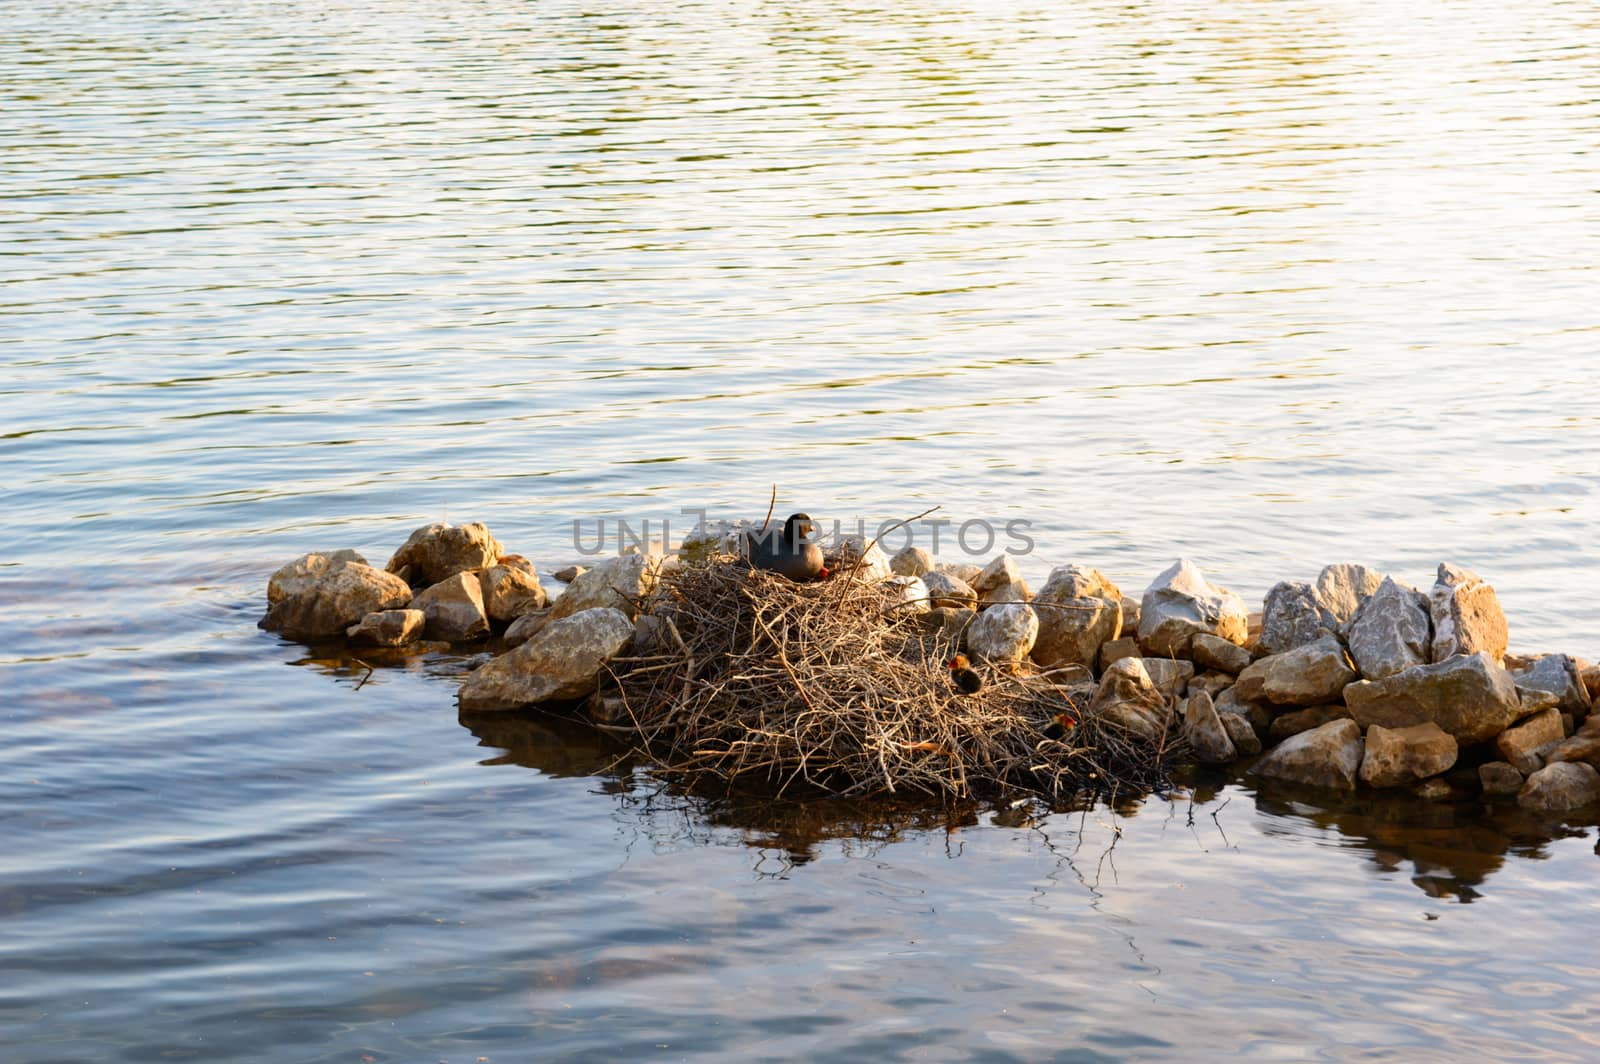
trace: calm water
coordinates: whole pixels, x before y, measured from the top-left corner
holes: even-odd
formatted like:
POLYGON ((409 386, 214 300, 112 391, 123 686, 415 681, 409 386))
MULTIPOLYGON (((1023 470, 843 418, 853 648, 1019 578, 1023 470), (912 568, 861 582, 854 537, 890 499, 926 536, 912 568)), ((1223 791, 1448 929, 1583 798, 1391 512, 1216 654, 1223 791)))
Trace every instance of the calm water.
POLYGON ((687 506, 758 517, 775 480, 784 506, 847 521, 904 516, 940 502, 949 517, 1033 522, 1033 577, 1066 560, 1096 563, 1132 592, 1183 553, 1250 598, 1332 561, 1367 561, 1419 582, 1445 557, 1478 568, 1501 588, 1517 646, 1600 656, 1600 407, 1596 400, 1600 15, 1590 3, 730 4, 435 2, 205 5, 17 0, 0 12, 0 663, 0 1054, 6 1061, 834 1059, 1593 1059, 1600 1054, 1595 829, 1498 811, 1266 794, 1224 779, 1114 815, 823 807, 767 810, 676 796, 577 729, 540 717, 458 722, 451 700, 463 660, 436 655, 373 676, 256 631, 267 573, 304 549, 355 546, 379 562, 418 523, 478 519, 545 567, 572 561, 574 517, 675 518, 687 506))

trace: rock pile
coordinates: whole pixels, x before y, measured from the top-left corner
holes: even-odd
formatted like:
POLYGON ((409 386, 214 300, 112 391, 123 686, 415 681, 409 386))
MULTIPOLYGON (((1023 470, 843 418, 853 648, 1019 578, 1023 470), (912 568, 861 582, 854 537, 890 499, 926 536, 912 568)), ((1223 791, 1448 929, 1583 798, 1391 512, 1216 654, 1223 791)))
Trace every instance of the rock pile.
MULTIPOLYGON (((916 547, 887 558, 875 545, 847 541, 828 559, 831 570, 885 588, 885 609, 925 626, 998 671, 1048 676, 1091 715, 1151 741, 1182 739, 1196 762, 1222 765, 1256 757, 1245 769, 1260 778, 1338 790, 1409 787, 1429 796, 1475 793, 1510 796, 1529 809, 1558 813, 1600 802, 1600 714, 1590 715, 1600 688, 1600 668, 1565 654, 1507 657, 1508 627, 1494 588, 1470 570, 1443 563, 1427 592, 1360 565, 1329 565, 1312 581, 1278 583, 1267 592, 1259 615, 1185 559, 1158 575, 1136 602, 1097 569, 1081 564, 1060 565, 1034 594, 1010 555, 983 566, 942 564, 916 547)), ((724 557, 713 541, 679 557, 626 555, 557 574, 571 582, 552 603, 532 563, 506 551, 482 524, 418 528, 380 570, 352 551, 306 554, 271 574, 263 627, 303 641, 347 640, 351 646, 398 647, 424 639, 456 642, 498 637, 506 650, 467 676, 459 698, 464 710, 498 710, 592 696, 606 662, 666 635, 637 609, 655 590, 666 567, 724 557)))

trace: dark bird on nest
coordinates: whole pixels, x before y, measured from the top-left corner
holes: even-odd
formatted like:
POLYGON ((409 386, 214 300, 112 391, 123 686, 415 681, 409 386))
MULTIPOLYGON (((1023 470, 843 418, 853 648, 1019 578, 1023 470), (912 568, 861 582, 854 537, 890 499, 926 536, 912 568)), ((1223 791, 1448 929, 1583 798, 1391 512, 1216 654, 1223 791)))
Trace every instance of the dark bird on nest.
POLYGON ((944 662, 945 667, 949 669, 952 681, 958 689, 967 694, 974 694, 983 687, 983 678, 971 668, 971 663, 965 655, 958 654, 944 662))
POLYGON ((1050 725, 1045 728, 1042 733, 1046 739, 1059 740, 1072 730, 1078 726, 1079 722, 1074 714, 1064 710, 1054 715, 1050 725))
POLYGON ((746 555, 752 567, 777 573, 795 582, 809 582, 825 579, 828 575, 821 548, 809 541, 815 532, 810 517, 804 513, 795 513, 788 517, 780 531, 746 532, 744 539, 746 555))

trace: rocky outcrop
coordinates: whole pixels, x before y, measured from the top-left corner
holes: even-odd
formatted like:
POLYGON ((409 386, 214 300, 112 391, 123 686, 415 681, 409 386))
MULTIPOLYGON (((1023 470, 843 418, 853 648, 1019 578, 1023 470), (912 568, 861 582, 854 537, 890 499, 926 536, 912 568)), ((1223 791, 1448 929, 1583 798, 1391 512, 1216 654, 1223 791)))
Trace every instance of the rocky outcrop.
POLYGON ((1496 746, 1503 758, 1526 776, 1543 766, 1543 759, 1536 753, 1540 748, 1550 744, 1560 743, 1565 737, 1560 713, 1553 707, 1531 715, 1518 724, 1503 731, 1496 739, 1496 746))
POLYGON ((988 661, 998 663, 1016 663, 1027 657, 1038 635, 1039 623, 1036 613, 1030 606, 1018 604, 1000 604, 985 610, 967 627, 965 635, 967 646, 976 655, 988 661))
POLYGON ((1070 664, 1080 664, 1094 669, 1102 646, 1120 636, 1122 630, 1121 591, 1097 570, 1077 565, 1067 565, 1055 568, 1034 599, 1034 606, 1040 618, 1040 633, 1033 652, 1033 660, 1047 668, 1070 664))
POLYGON ((366 614, 357 624, 347 629, 346 637, 353 646, 393 647, 408 644, 422 637, 425 626, 425 615, 422 611, 413 609, 393 609, 366 614))
POLYGON ((1293 736, 1266 753, 1253 767, 1252 772, 1261 776, 1330 789, 1354 790, 1364 754, 1361 730, 1353 720, 1341 719, 1293 736))
POLYGON ((975 608, 977 603, 977 593, 963 580, 946 572, 936 570, 923 575, 922 580, 927 589, 932 605, 936 607, 952 607, 970 609, 975 608))
POLYGON ((1517 795, 1518 804, 1525 808, 1540 812, 1567 812, 1600 802, 1600 773, 1591 765, 1581 762, 1557 762, 1543 768, 1529 776, 1517 795))
POLYGON ((1343 563, 1326 566, 1319 575, 1315 586, 1319 601, 1331 614, 1341 627, 1351 621, 1370 596, 1375 593, 1385 579, 1381 573, 1360 564, 1343 563))
POLYGON ((1216 712, 1211 697, 1203 692, 1192 695, 1182 705, 1185 737, 1196 760, 1202 763, 1219 764, 1231 762, 1238 756, 1230 737, 1216 712))
POLYGON ((1360 678, 1349 663, 1344 648, 1336 637, 1327 634, 1289 651, 1260 659, 1240 673, 1234 688, 1238 698, 1281 706, 1308 706, 1339 700, 1346 686, 1360 678))
POLYGON ((349 627, 360 622, 367 614, 406 607, 412 598, 411 588, 399 577, 360 563, 348 562, 326 572, 313 583, 273 605, 259 624, 262 628, 299 639, 321 639, 344 635, 349 627))
POLYGON ((1161 574, 1143 594, 1137 638, 1148 656, 1188 656, 1195 634, 1210 634, 1242 645, 1247 640, 1249 615, 1243 600, 1227 589, 1210 584, 1198 568, 1186 559, 1178 562, 1161 574))
POLYGON ((548 599, 532 566, 498 564, 482 571, 480 575, 481 594, 486 614, 493 622, 512 622, 529 611, 546 607, 548 599))
POLYGON ((275 571, 268 580, 267 597, 269 607, 309 588, 330 572, 351 563, 367 565, 366 559, 354 550, 339 550, 331 552, 313 552, 305 554, 275 571))
POLYGON ((1202 633, 1194 636, 1191 645, 1191 658, 1200 668, 1220 671, 1231 676, 1237 676, 1251 665, 1253 658, 1249 651, 1240 645, 1212 635, 1202 633))
POLYGON ((1269 654, 1284 653, 1329 635, 1336 635, 1383 581, 1381 575, 1361 565, 1342 564, 1326 566, 1314 584, 1281 582, 1271 589, 1265 599, 1259 644, 1269 654))
POLYGON ((1485 652, 1465 657, 1455 657, 1434 665, 1418 666, 1382 680, 1354 682, 1344 689, 1344 699, 1354 719, 1363 726, 1403 727, 1432 721, 1463 743, 1483 742, 1501 733, 1522 715, 1522 705, 1510 674, 1501 669, 1485 652))
POLYGON ((890 569, 893 574, 918 577, 934 569, 933 557, 925 549, 914 546, 908 546, 890 557, 890 569))
POLYGON ((423 612, 426 618, 426 633, 429 638, 450 641, 462 641, 480 638, 488 634, 489 625, 478 575, 472 572, 459 572, 429 587, 411 600, 410 609, 423 612))
POLYGON ((1447 771, 1456 763, 1458 752, 1457 741, 1432 722, 1396 729, 1373 726, 1366 731, 1364 754, 1360 769, 1360 780, 1369 786, 1381 788, 1406 786, 1447 771))
POLYGON ((416 529, 390 560, 386 568, 393 574, 409 566, 413 580, 418 586, 427 587, 438 583, 459 572, 482 570, 496 564, 504 551, 483 523, 472 523, 460 526, 435 523, 416 529))
POLYGON ((634 622, 620 609, 605 607, 586 610, 550 621, 535 637, 513 650, 494 658, 467 676, 459 695, 460 708, 469 711, 505 710, 545 702, 584 698, 596 690, 600 668, 629 645, 634 633, 634 622))
POLYGON ((1169 721, 1169 701, 1153 681, 1140 658, 1126 658, 1118 661, 1104 672, 1089 712, 1143 741, 1154 742, 1162 739, 1169 721))
POLYGON ((1527 702, 1532 695, 1545 695, 1553 697, 1551 704, 1561 712, 1573 714, 1577 719, 1586 716, 1592 708, 1592 700, 1581 677, 1579 665, 1575 659, 1565 654, 1552 654, 1541 658, 1515 677, 1517 689, 1527 702))
POLYGON ((654 555, 634 554, 613 558, 577 576, 554 602, 552 619, 560 619, 591 609, 608 607, 622 610, 631 620, 637 613, 637 603, 653 591, 657 585, 663 559, 654 555))
POLYGON ((1441 662, 1453 657, 1486 652, 1497 664, 1504 658, 1508 641, 1507 625, 1496 592, 1474 572, 1442 563, 1429 597, 1430 613, 1434 632, 1431 650, 1433 663, 1441 662))
POLYGON ((1372 593, 1345 628, 1344 633, 1352 660, 1362 676, 1370 680, 1382 679, 1431 661, 1432 628, 1427 598, 1420 592, 1386 578, 1372 593))

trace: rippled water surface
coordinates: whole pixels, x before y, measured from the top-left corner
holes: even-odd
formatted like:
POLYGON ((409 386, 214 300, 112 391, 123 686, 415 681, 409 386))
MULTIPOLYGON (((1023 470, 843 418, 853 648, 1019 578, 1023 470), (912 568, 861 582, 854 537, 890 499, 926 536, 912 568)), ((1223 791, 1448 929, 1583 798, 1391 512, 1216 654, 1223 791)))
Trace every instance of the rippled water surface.
POLYGON ((372 675, 256 631, 267 573, 304 549, 351 546, 380 561, 421 522, 477 519, 546 568, 574 559, 573 518, 676 519, 685 506, 759 517, 774 481, 784 506, 851 523, 919 512, 1032 522, 1031 577, 1065 560, 1095 563, 1132 592, 1180 554, 1251 598, 1332 561, 1365 561, 1419 582, 1444 558, 1478 568, 1501 588, 1516 646, 1600 656, 1600 407, 1596 387, 1600 17, 1589 3, 683 4, 530 2, 203 4, 15 1, 0 12, 0 662, 0 1054, 6 1061, 720 1059, 1593 1059, 1600 1054, 1594 824, 1535 821, 1503 808, 1263 794, 1224 779, 1117 814, 818 807, 763 809, 673 795, 580 729, 542 716, 459 722, 452 701, 463 659, 438 654, 372 675))

